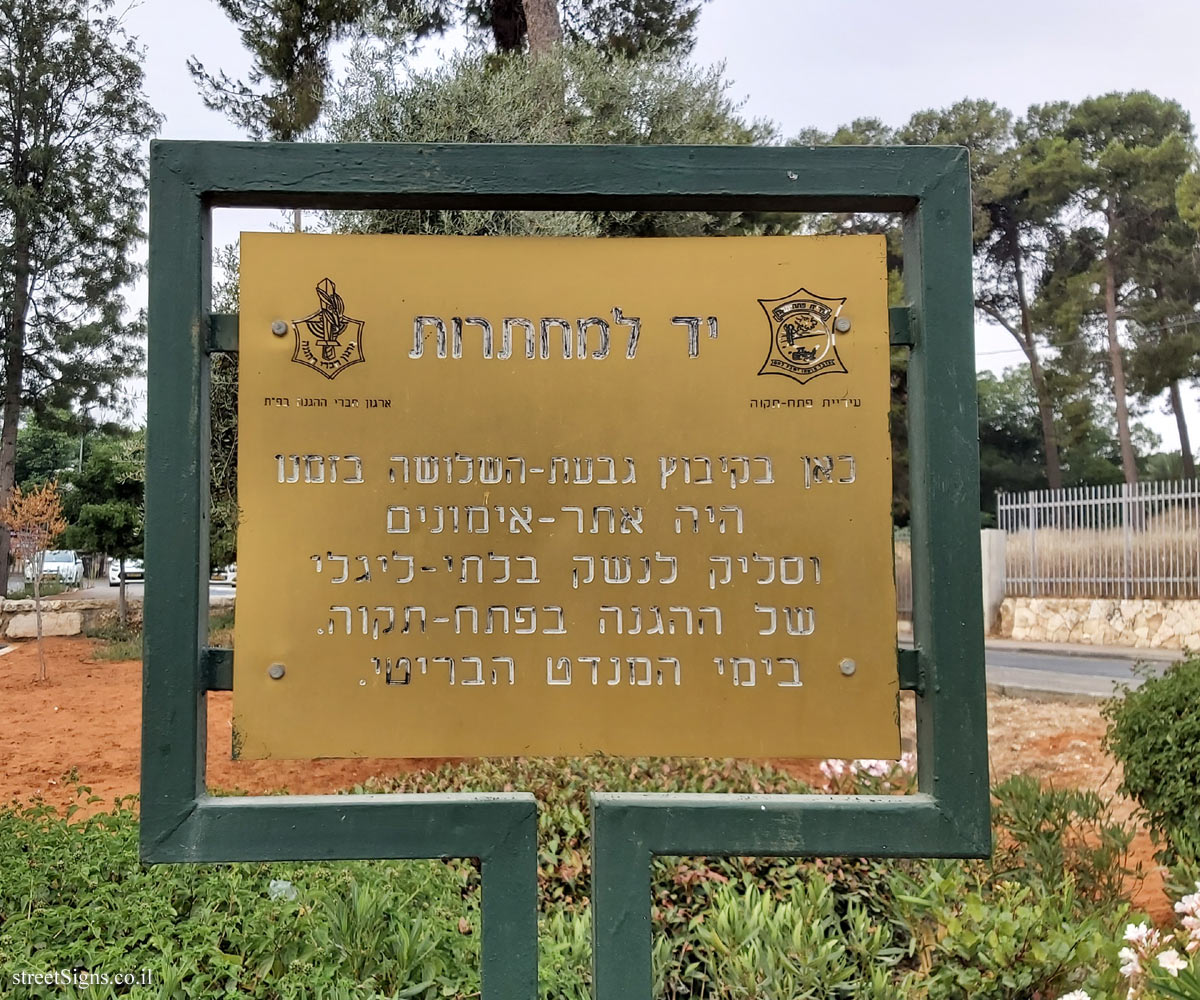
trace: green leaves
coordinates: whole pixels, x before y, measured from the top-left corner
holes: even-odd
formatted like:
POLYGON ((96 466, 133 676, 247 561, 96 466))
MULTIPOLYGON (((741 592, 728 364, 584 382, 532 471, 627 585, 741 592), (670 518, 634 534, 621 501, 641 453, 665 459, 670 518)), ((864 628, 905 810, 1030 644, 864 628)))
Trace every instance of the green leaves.
POLYGON ((130 995, 151 998, 233 995, 264 1000, 339 996, 354 1000, 407 997, 429 1000, 444 996, 468 996, 478 992, 478 894, 463 894, 456 870, 441 861, 417 862, 142 867, 137 860, 137 818, 124 807, 71 825, 37 807, 0 813, 0 978, 8 986, 13 972, 45 969, 150 970, 153 987, 130 995), (269 892, 273 878, 287 879, 297 889, 295 899, 269 892))
MULTIPOLYGON (((750 858, 661 858, 654 863, 652 900, 655 997, 719 1000, 896 1000, 1026 1000, 1084 987, 1096 999, 1116 997, 1119 935, 1128 908, 1117 897, 1082 888, 1098 881, 1091 871, 1105 856, 1090 854, 1096 803, 1088 793, 1042 791, 1029 779, 997 789, 998 842, 1013 846, 994 863, 750 858)), ((480 875, 471 861, 251 864, 141 867, 136 858, 136 817, 124 807, 71 825, 38 806, 0 812, 0 982, 14 970, 37 968, 149 969, 155 986, 127 995, 148 998, 237 995, 255 1000, 469 998, 479 993, 480 875)), ((408 792, 527 789, 539 796, 539 976, 545 1000, 586 1000, 590 994, 591 928, 586 797, 589 788, 619 790, 800 792, 804 786, 769 767, 744 762, 590 759, 475 761, 370 784, 371 791, 408 792)))
MULTIPOLYGON (((0 417, 6 442, 0 450, 0 497, 12 486, 15 430, 22 413, 121 405, 122 380, 141 372, 144 360, 142 316, 127 316, 123 290, 141 273, 132 252, 142 237, 141 220, 146 183, 145 142, 162 121, 143 96, 141 54, 115 18, 106 15, 112 0, 0 0, 0 146, 6 153, 0 160, 0 417)), ((8 539, 0 537, 0 563, 6 562, 8 539)))
POLYGON ((1178 977, 1173 979, 1165 972, 1157 970, 1153 973, 1148 986, 1149 995, 1170 998, 1170 1000, 1200 1000, 1200 976, 1192 969, 1179 971, 1178 977))
POLYGON ((1137 800, 1146 813, 1152 833, 1163 846, 1158 856, 1163 863, 1200 862, 1200 809, 1196 804, 1200 783, 1200 659, 1194 658, 1171 665, 1160 678, 1147 671, 1143 685, 1106 704, 1103 712, 1110 723, 1105 738, 1106 749, 1121 763, 1123 771, 1121 791, 1137 800))
POLYGON ((993 788, 993 824, 1006 832, 1002 842, 997 847, 992 861, 998 876, 1018 883, 1043 887, 1050 892, 1060 892, 1069 885, 1081 907, 1112 909, 1123 899, 1128 880, 1140 874, 1125 865, 1134 834, 1133 827, 1112 820, 1109 805, 1094 791, 1069 788, 1041 788, 1036 778, 1017 774, 993 788))

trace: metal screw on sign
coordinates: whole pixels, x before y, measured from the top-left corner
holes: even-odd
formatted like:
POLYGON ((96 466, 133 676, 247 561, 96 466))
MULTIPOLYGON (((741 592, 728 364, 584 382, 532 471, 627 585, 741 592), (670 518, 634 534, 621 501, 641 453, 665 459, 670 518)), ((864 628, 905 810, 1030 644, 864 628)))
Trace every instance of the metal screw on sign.
POLYGON ((271 679, 278 680, 284 677, 286 671, 285 666, 281 663, 272 663, 268 668, 268 674, 271 679))
POLYGON ((852 325, 850 317, 837 317, 834 324, 836 333, 848 333, 850 330, 852 325))
POLYGON ((274 335, 282 337, 287 334, 288 324, 282 320, 277 320, 272 322, 271 326, 271 330, 274 335))
POLYGON ((844 676, 852 676, 856 671, 856 664, 855 660, 849 658, 845 658, 840 661, 839 667, 841 672, 844 676))

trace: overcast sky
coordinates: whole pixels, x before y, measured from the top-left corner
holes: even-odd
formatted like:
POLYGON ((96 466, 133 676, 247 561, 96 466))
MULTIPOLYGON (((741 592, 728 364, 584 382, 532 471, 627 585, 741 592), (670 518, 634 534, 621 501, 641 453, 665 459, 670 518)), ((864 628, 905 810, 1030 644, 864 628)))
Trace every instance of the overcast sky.
MULTIPOLYGON (((1123 0, 1012 0, 999 4, 943 0, 712 0, 702 14, 694 60, 703 64, 724 61, 734 96, 745 100, 744 114, 774 120, 786 138, 808 125, 829 129, 858 117, 877 117, 894 126, 919 109, 944 106, 965 97, 990 99, 1020 114, 1032 103, 1078 99, 1111 91, 1142 89, 1179 101, 1200 123, 1200 78, 1196 66, 1200 19, 1199 0, 1145 0, 1138 6, 1123 0)), ((192 54, 210 67, 243 76, 249 62, 238 35, 213 0, 143 0, 126 14, 126 27, 146 45, 146 89, 153 104, 166 116, 163 137, 195 139, 241 139, 236 128, 202 106, 185 66, 192 54)), ((996 370, 1021 361, 1020 353, 1006 333, 980 325, 977 331, 978 367, 996 370)), ((268 228, 277 215, 232 213, 217 222, 216 239, 227 243, 242 228, 268 228)), ((1145 419, 1161 436, 1167 451, 1179 448, 1173 419, 1153 410, 1145 419)), ((1193 443, 1200 435, 1200 391, 1187 387, 1193 443)), ((425 58, 437 59, 439 45, 432 43, 425 58)))

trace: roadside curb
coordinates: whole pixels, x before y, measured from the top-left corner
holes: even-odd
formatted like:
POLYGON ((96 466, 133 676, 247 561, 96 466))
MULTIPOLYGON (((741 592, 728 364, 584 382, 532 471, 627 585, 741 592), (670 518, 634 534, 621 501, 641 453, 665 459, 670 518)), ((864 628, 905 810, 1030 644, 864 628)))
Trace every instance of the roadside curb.
MULTIPOLYGON (((1184 659, 1188 655, 1186 650, 1162 649, 1129 646, 1091 645, 1075 643, 1040 642, 989 637, 985 641, 985 649, 1032 653, 1050 653, 1067 656, 1169 663, 1184 659)), ((903 648, 913 648, 914 642, 912 629, 899 629, 897 637, 897 644, 903 648)))
POLYGON ((1116 659, 1155 662, 1173 662, 1185 658, 1185 651, 1178 650, 1046 642, 1038 642, 1004 639, 986 639, 985 648, 1018 652, 1049 653, 1072 656, 1080 656, 1103 659, 1116 659))
POLYGON ((989 682, 986 686, 987 695, 1048 703, 1078 704, 1089 705, 1101 703, 1109 700, 1119 692, 1114 691, 1111 695, 1092 692, 1083 692, 1031 687, 1018 684, 989 682))

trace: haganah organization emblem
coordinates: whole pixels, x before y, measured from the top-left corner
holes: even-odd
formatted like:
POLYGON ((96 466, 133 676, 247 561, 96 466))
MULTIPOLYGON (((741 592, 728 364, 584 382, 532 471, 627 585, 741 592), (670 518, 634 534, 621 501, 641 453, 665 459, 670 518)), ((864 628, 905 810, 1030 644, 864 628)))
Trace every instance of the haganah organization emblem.
POLYGON ((295 334, 295 345, 292 361, 312 368, 331 380, 347 368, 365 360, 362 349, 362 335, 365 321, 346 317, 343 298, 337 293, 335 283, 326 277, 315 287, 321 307, 313 314, 292 323, 295 334))
POLYGON ((758 301, 766 313, 771 327, 771 347, 758 375, 777 374, 791 378, 802 384, 821 375, 833 373, 846 373, 847 369, 838 354, 836 342, 836 319, 846 299, 820 297, 802 288, 784 298, 758 301))

